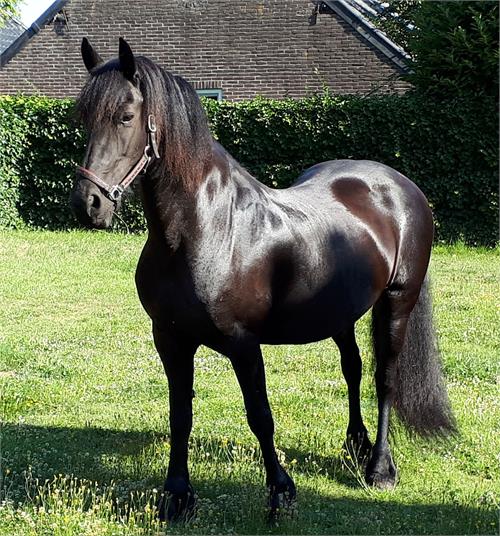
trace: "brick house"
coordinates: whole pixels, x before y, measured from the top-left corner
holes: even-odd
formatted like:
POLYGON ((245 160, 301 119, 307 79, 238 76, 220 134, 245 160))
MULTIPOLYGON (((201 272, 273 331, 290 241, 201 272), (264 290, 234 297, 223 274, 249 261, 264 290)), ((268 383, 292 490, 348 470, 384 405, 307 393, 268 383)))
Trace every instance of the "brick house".
POLYGON ((0 94, 38 94, 56 97, 75 97, 82 86, 87 74, 80 58, 80 41, 86 35, 104 59, 117 56, 118 36, 125 37, 135 52, 149 57, 169 70, 188 79, 200 93, 213 97, 238 100, 260 95, 274 98, 299 97, 323 91, 326 87, 335 94, 403 91, 409 86, 399 78, 404 71, 405 53, 371 25, 357 6, 356 0, 56 0, 51 7, 2 54, 0 73, 0 94))

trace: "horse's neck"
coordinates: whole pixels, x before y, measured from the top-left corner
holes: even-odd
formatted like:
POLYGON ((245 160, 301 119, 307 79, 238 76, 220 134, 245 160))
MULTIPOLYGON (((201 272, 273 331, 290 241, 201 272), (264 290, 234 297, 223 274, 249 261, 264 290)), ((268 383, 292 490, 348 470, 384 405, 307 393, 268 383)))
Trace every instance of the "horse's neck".
POLYGON ((192 225, 191 221, 195 208, 195 201, 192 195, 186 192, 182 188, 169 183, 167 179, 153 176, 144 179, 141 188, 141 198, 150 238, 165 242, 169 252, 174 253, 179 247, 182 240, 189 231, 189 227, 192 225))
MULTIPOLYGON (((181 241, 192 241, 196 232, 196 218, 198 199, 198 190, 202 189, 210 173, 203 174, 199 179, 195 187, 183 184, 182 178, 174 179, 163 175, 164 171, 159 167, 150 169, 150 174, 141 182, 141 197, 149 234, 151 238, 167 243, 167 249, 171 252, 175 252, 179 248, 181 241)), ((209 171, 218 157, 221 147, 214 143, 213 152, 206 167, 209 171)))
POLYGON ((176 252, 183 240, 188 251, 197 246, 196 242, 209 228, 213 239, 217 240, 216 234, 226 235, 228 232, 233 233, 235 229, 229 229, 232 216, 236 210, 242 210, 244 205, 249 212, 256 204, 251 202, 266 196, 266 188, 253 178, 218 143, 214 143, 212 156, 206 167, 206 171, 195 189, 184 188, 181 181, 173 182, 164 177, 150 177, 143 182, 142 193, 144 210, 150 235, 166 241, 171 252, 176 252))

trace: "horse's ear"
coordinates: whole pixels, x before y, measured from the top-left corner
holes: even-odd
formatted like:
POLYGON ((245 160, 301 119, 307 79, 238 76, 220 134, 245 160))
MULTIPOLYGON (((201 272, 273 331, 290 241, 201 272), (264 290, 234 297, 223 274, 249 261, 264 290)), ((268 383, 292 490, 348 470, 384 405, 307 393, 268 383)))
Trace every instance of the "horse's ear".
POLYGON ((81 52, 84 64, 89 72, 98 65, 104 62, 99 55, 92 46, 89 41, 86 37, 83 37, 81 45, 81 52))
POLYGON ((137 72, 137 68, 135 58, 133 53, 129 45, 124 39, 120 37, 119 42, 119 53, 120 69, 123 74, 125 78, 132 82, 135 82, 135 76, 137 72))

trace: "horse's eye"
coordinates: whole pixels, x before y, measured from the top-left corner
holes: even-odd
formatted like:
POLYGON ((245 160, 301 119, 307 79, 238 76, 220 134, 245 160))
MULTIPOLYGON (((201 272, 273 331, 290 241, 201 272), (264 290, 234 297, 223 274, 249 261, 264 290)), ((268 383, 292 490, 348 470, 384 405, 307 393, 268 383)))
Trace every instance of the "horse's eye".
POLYGON ((126 113, 128 114, 124 114, 121 119, 121 123, 127 125, 125 124, 130 124, 132 120, 134 117, 134 115, 132 114, 126 113))

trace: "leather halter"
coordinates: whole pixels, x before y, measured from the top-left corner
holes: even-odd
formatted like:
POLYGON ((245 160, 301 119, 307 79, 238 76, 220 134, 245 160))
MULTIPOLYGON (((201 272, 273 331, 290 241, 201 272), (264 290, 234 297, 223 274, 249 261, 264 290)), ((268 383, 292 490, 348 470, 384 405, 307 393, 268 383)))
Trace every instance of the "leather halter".
POLYGON ((106 197, 115 203, 120 199, 126 189, 141 172, 144 173, 153 158, 158 159, 159 155, 156 138, 156 134, 157 130, 153 115, 149 115, 147 128, 148 138, 148 142, 144 149, 143 155, 137 163, 132 168, 128 173, 118 184, 114 185, 108 184, 91 171, 81 166, 77 166, 78 173, 84 178, 92 182, 100 188, 106 197))

